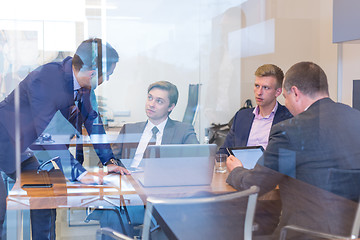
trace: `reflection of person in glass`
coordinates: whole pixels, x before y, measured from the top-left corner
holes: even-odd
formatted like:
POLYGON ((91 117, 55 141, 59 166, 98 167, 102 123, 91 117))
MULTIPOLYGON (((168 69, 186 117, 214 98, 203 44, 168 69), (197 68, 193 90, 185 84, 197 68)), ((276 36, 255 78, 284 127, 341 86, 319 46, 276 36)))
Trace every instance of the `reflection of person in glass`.
POLYGON ((280 223, 275 234, 277 235, 282 226, 294 224, 310 229, 317 230, 340 235, 349 233, 348 221, 352 220, 350 214, 345 214, 345 209, 351 207, 354 202, 359 200, 360 189, 358 180, 360 172, 360 112, 350 107, 340 103, 336 103, 329 98, 328 84, 325 72, 316 64, 309 62, 301 62, 292 66, 286 73, 283 86, 284 90, 285 104, 294 117, 274 125, 271 129, 268 146, 259 162, 263 161, 264 167, 259 164, 252 170, 243 169, 241 162, 233 156, 229 156, 227 160, 227 166, 230 172, 227 182, 237 189, 245 189, 253 185, 259 185, 262 194, 272 189, 279 185, 282 207, 280 223))
MULTIPOLYGON (((76 129, 80 130, 83 123, 90 135, 92 131, 92 124, 98 115, 92 108, 90 101, 91 90, 108 78, 112 74, 118 60, 118 55, 115 49, 108 44, 102 44, 101 39, 90 39, 81 43, 75 53, 74 58, 68 57, 62 62, 52 62, 39 67, 30 73, 19 85, 15 90, 0 103, 0 169, 14 179, 16 170, 15 161, 17 139, 20 143, 21 159, 21 170, 30 170, 37 169, 39 162, 28 148, 43 132, 58 110, 76 129), (106 73, 103 77, 102 52, 102 48, 106 48, 106 73), (19 92, 18 100, 16 92, 19 92)), ((48 210, 32 210, 31 214, 33 239, 52 239, 55 235, 54 227, 50 230, 55 217, 55 210, 48 210)), ((78 161, 71 156, 72 180, 78 180, 84 183, 101 183, 103 174, 87 172, 78 161)), ((113 156, 110 146, 93 147, 102 152, 100 158, 103 163, 111 163, 113 156)), ((0 203, 2 208, 5 203, 6 193, 2 179, 0 179, 0 203)), ((113 164, 109 164, 109 170, 122 173, 127 173, 126 169, 113 164)), ((4 213, 1 211, 0 221, 1 227, 4 219, 4 213)), ((68 146, 61 147, 66 151, 68 146)))

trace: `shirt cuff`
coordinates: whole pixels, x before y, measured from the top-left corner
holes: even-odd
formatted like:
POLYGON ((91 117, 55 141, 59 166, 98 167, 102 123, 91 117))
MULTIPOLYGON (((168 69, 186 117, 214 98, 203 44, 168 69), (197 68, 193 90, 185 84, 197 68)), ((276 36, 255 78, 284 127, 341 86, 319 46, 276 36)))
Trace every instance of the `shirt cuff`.
POLYGON ((87 173, 87 171, 83 172, 82 174, 79 174, 81 175, 77 177, 77 180, 80 181, 82 177, 86 175, 87 173))

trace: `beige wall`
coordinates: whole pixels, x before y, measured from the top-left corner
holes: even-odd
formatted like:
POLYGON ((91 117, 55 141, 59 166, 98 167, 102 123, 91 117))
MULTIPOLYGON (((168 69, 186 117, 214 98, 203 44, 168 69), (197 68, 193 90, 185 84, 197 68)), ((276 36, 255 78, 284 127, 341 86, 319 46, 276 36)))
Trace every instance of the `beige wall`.
MULTIPOLYGON (((254 73, 257 67, 266 63, 276 64, 286 72, 290 66, 299 61, 312 61, 320 65, 328 75, 330 94, 335 101, 337 97, 337 45, 332 43, 332 1, 324 0, 252 0, 230 7, 212 19, 211 41, 215 44, 212 45, 209 66, 210 79, 208 95, 204 104, 204 121, 203 126, 207 126, 210 122, 223 123, 228 121, 241 106, 246 99, 250 98, 254 104, 253 87, 254 73), (229 44, 229 39, 235 34, 238 45, 229 44)), ((350 89, 344 88, 344 96, 349 94, 350 89)), ((278 101, 284 102, 282 95, 278 101)), ((347 52, 345 49, 344 55, 345 59, 347 52)), ((344 74, 348 73, 344 69, 344 74)))
MULTIPOLYGON (((260 64, 267 63, 273 63, 281 67, 285 73, 290 66, 299 61, 312 61, 318 64, 324 69, 327 74, 329 79, 331 96, 336 98, 337 86, 336 80, 337 68, 337 45, 332 43, 332 6, 330 1, 295 1, 279 0, 277 1, 267 1, 272 3, 268 16, 275 19, 275 52, 268 54, 244 58, 242 59, 243 79, 253 79, 253 73, 260 64)), ((251 81, 245 82, 248 87, 243 89, 244 96, 247 92, 247 97, 252 97, 252 92, 246 90, 251 87, 251 81)), ((283 102, 283 98, 281 96, 278 101, 283 102)))

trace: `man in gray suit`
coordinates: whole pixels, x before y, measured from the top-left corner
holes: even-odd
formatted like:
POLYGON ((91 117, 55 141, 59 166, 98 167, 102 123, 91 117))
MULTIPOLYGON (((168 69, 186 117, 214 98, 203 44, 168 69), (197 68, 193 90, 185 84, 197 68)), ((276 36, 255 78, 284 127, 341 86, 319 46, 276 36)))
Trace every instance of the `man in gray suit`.
MULTIPOLYGON (((244 169, 242 163, 231 155, 227 160, 227 166, 230 172, 227 182, 238 190, 247 188, 254 184, 261 187, 261 193, 265 193, 279 185, 282 204, 282 213, 279 225, 273 236, 278 236, 281 227, 291 224, 335 234, 348 234, 354 211, 350 210, 354 207, 354 201, 358 201, 360 192, 359 183, 360 157, 360 112, 346 105, 332 101, 329 97, 327 78, 325 72, 316 64, 309 62, 301 62, 292 66, 285 75, 284 88, 285 105, 295 117, 276 124, 271 128, 268 147, 253 170, 244 169)), ((298 238, 304 239, 304 235, 298 238)))
MULTIPOLYGON (((144 122, 133 123, 124 125, 121 130, 116 144, 113 144, 113 152, 116 157, 122 159, 132 159, 131 165, 126 168, 133 170, 138 167, 142 159, 148 144, 164 145, 165 144, 199 144, 198 140, 191 124, 181 122, 170 119, 169 115, 177 103, 178 97, 178 91, 175 85, 166 81, 159 81, 152 84, 148 87, 148 92, 145 109, 148 120, 144 122)), ((107 210, 98 210, 92 213, 88 219, 95 220, 100 220, 100 227, 109 227, 120 232, 124 232, 130 236, 139 235, 139 230, 135 230, 132 226, 142 224, 144 216, 144 206, 130 206, 126 207, 132 224, 127 224, 128 220, 125 214, 119 214, 123 211, 119 209, 107 210)))
POLYGON ((178 91, 175 85, 166 81, 161 81, 151 84, 148 88, 148 94, 145 106, 145 109, 148 120, 144 122, 133 123, 124 125, 121 130, 116 144, 113 145, 113 150, 116 157, 122 159, 134 159, 130 167, 137 167, 141 162, 145 149, 150 141, 155 141, 152 143, 156 145, 173 144, 197 144, 199 143, 192 125, 190 124, 172 120, 169 115, 177 104, 178 96, 178 91), (153 133, 154 129, 157 133, 153 133))

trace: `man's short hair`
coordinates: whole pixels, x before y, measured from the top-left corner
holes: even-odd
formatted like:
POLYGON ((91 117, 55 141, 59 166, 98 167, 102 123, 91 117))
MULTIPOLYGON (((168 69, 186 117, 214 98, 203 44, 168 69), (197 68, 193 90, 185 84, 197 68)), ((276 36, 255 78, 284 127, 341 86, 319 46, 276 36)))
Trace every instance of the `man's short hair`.
POLYGON ((262 77, 271 76, 276 78, 276 88, 282 88, 283 78, 284 80, 284 74, 282 70, 277 66, 273 64, 265 64, 261 66, 255 71, 255 76, 260 77, 262 77))
POLYGON ((176 105, 178 100, 178 91, 177 87, 173 84, 167 81, 157 81, 159 82, 152 83, 148 88, 148 94, 152 89, 157 88, 167 91, 168 93, 170 103, 169 106, 173 105, 172 104, 176 105))
POLYGON ((105 45, 102 44, 102 40, 98 38, 92 38, 82 42, 77 49, 74 55, 72 62, 73 65, 76 70, 79 71, 83 68, 85 70, 98 70, 98 76, 101 77, 103 73, 102 71, 103 61, 106 62, 107 70, 108 71, 110 70, 112 65, 118 62, 119 58, 117 51, 108 43, 105 45), (103 55, 102 48, 106 46, 106 59, 103 59, 103 55))
POLYGON ((284 89, 289 92, 292 86, 296 86, 301 92, 309 96, 313 97, 320 93, 320 94, 324 94, 329 95, 327 77, 325 73, 321 67, 316 64, 312 62, 300 62, 295 64, 286 72, 284 85, 284 89))

